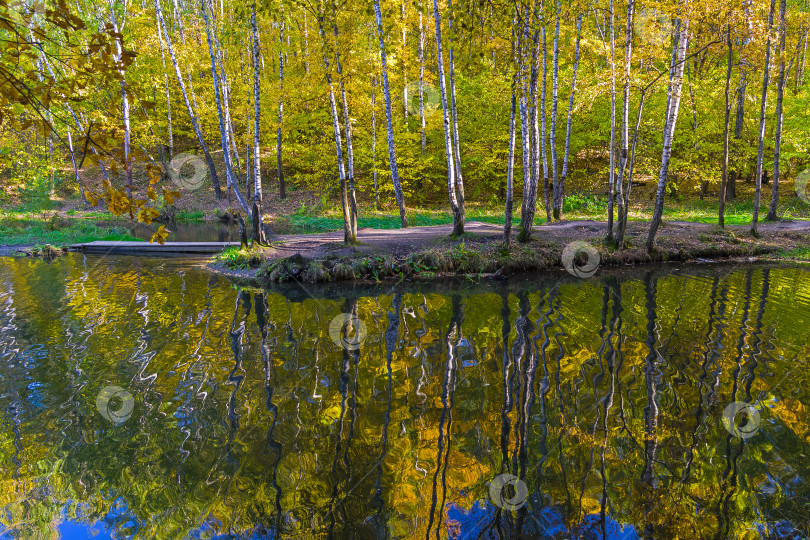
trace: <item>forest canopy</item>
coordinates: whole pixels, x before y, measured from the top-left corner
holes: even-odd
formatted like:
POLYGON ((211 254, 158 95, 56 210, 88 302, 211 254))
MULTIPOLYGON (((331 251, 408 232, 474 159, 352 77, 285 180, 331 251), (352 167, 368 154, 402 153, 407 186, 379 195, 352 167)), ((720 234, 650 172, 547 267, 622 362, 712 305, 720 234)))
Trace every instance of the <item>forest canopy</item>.
POLYGON ((776 218, 779 179, 792 180, 807 167, 810 125, 805 75, 810 9, 806 0, 726 2, 682 0, 648 2, 493 0, 291 0, 243 4, 221 0, 28 2, 0 0, 0 173, 6 198, 18 190, 53 190, 54 169, 70 169, 68 183, 89 206, 104 203, 110 211, 148 222, 157 217, 160 204, 172 204, 189 186, 172 182, 171 162, 188 151, 204 162, 205 185, 217 199, 232 195, 247 217, 261 220, 263 191, 313 190, 341 203, 347 241, 355 241, 358 203, 397 211, 406 227, 405 206, 450 204, 457 235, 463 232, 465 202, 506 204, 506 225, 511 228, 512 198, 521 198, 519 239, 529 239, 536 214, 549 221, 563 219, 564 199, 570 190, 598 194, 607 200, 609 236, 620 245, 635 183, 657 184, 648 248, 652 249, 665 198, 676 193, 720 197, 721 226, 724 200, 737 197, 736 185, 746 180, 755 184, 752 232, 756 233, 759 209, 771 219, 776 218), (100 186, 87 185, 81 170, 96 164, 105 178, 100 186), (763 174, 771 176, 770 189, 762 187, 763 174))

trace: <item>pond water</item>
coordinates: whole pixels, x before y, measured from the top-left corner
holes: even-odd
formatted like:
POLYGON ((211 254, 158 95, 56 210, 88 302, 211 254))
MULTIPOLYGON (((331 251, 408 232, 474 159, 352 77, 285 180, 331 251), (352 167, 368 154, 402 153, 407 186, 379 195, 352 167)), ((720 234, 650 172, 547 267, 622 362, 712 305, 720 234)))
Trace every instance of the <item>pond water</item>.
MULTIPOLYGON (((164 225, 169 232, 166 241, 173 242, 239 242, 239 232, 238 225, 221 223, 216 221, 208 222, 179 222, 164 225)), ((132 221, 105 221, 97 224, 101 226, 116 226, 123 227, 128 230, 131 236, 148 241, 161 224, 155 223, 148 225, 132 221)))
POLYGON ((294 284, 268 291, 240 290, 206 271, 200 261, 71 255, 53 262, 0 258, 0 538, 323 538, 802 538, 810 526, 810 359, 810 272, 800 268, 714 266, 642 269, 581 280, 558 274, 499 282, 309 287, 294 284))

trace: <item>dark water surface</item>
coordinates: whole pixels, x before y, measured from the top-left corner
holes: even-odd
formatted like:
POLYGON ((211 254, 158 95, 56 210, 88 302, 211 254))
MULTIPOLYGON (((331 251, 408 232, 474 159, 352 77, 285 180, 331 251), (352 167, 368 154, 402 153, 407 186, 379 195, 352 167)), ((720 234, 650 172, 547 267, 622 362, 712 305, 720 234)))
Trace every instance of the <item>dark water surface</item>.
POLYGON ((72 255, 53 261, 0 258, 0 538, 325 538, 803 538, 810 527, 810 346, 810 271, 801 268, 735 267, 657 268, 580 280, 559 275, 506 282, 303 288, 293 284, 276 291, 240 291, 192 261, 72 255), (355 313, 354 334, 330 336, 330 322, 342 313, 355 313), (756 411, 733 412, 750 403, 756 411))

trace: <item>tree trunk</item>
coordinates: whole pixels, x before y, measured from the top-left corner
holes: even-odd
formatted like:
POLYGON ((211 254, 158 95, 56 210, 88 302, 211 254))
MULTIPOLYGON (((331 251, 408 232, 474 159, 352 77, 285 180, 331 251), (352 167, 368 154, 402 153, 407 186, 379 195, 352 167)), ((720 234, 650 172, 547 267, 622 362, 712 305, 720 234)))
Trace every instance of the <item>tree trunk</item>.
POLYGON ((76 181, 79 188, 83 205, 86 209, 89 207, 85 192, 85 189, 80 176, 76 161, 70 128, 66 127, 66 132, 68 147, 76 181))
MULTIPOLYGON (((523 86, 525 97, 523 102, 528 124, 526 134, 528 145, 527 151, 528 167, 528 173, 524 175, 523 198, 521 213, 521 231, 518 236, 519 241, 526 242, 531 239, 536 208, 539 182, 540 166, 538 158, 538 148, 545 145, 538 130, 538 107, 537 102, 538 72, 537 63, 539 44, 539 27, 532 36, 530 32, 530 14, 529 7, 524 7, 524 22, 522 30, 524 46, 521 47, 521 56, 524 65, 529 64, 529 79, 528 90, 524 81, 523 86), (530 61, 526 61, 526 47, 532 43, 530 61)), ((540 19, 536 11, 532 11, 532 16, 539 25, 540 19)), ((525 73, 525 67, 521 70, 525 73)))
POLYGON ((342 66, 340 58, 338 39, 337 12, 333 3, 333 26, 335 38, 335 44, 336 66, 341 96, 345 130, 346 134, 348 177, 348 196, 350 211, 350 223, 352 236, 356 238, 357 232, 357 206, 354 182, 354 166, 352 136, 352 129, 349 109, 345 89, 342 66))
MULTIPOLYGON (((556 203, 557 213, 556 219, 561 219, 565 193, 565 183, 567 175, 570 145, 573 109, 577 78, 577 73, 580 57, 580 44, 583 15, 581 12, 577 18, 577 33, 575 49, 575 55, 573 68, 571 92, 569 98, 566 128, 566 133, 563 163, 560 177, 559 190, 559 201, 556 203)), ((631 4, 634 0, 629 0, 631 4)), ((620 176, 619 182, 622 182, 620 176)))
POLYGON ((205 0, 201 0, 201 7, 206 29, 206 35, 211 63, 212 75, 212 80, 217 108, 221 140, 221 144, 226 173, 226 177, 227 185, 232 188, 237 199, 246 214, 250 214, 250 209, 243 197, 240 190, 235 181, 230 157, 230 152, 227 119, 224 111, 223 96, 222 90, 217 72, 216 57, 213 45, 212 33, 205 3, 205 0))
POLYGON ((615 20, 614 0, 610 0, 610 59, 611 81, 611 114, 609 165, 610 169, 608 179, 609 179, 608 200, 608 228, 607 237, 608 241, 613 241, 614 215, 615 171, 615 100, 616 93, 615 86, 615 20))
POLYGON ((785 63, 784 59, 786 44, 786 0, 780 0, 780 7, 779 36, 780 42, 780 63, 778 85, 777 89, 776 122, 773 177, 771 202, 766 220, 777 220, 777 208, 779 200, 778 188, 780 169, 781 144, 783 121, 783 105, 784 89, 786 81, 785 70, 785 63))
POLYGON ((624 236, 626 229, 626 207, 629 203, 629 194, 630 188, 629 184, 626 191, 623 190, 624 178, 629 158, 629 121, 630 99, 630 80, 632 56, 632 44, 635 0, 628 0, 625 35, 624 79, 623 84, 622 111, 622 154, 620 157, 617 182, 618 202, 618 232, 616 246, 622 249, 624 245, 624 236))
POLYGON ((764 151, 764 142, 766 126, 767 91, 769 82, 771 51, 771 32, 772 31, 776 0, 771 0, 768 19, 768 36, 766 42, 766 53, 765 57, 761 101, 760 120, 758 136, 758 147, 757 164, 755 180, 755 192, 751 232, 756 238, 758 235, 758 229, 759 207, 760 203, 763 165, 764 151))
MULTIPOLYGON (((395 194, 400 213, 401 225, 403 228, 407 227, 407 222, 403 194, 399 176, 395 146, 389 85, 386 55, 385 50, 383 28, 379 0, 374 0, 374 6, 380 49, 380 53, 382 68, 383 89, 386 112, 387 129, 389 153, 389 162, 395 194)), ((438 7, 436 3, 436 11, 438 7)))
POLYGON ((172 47, 170 37, 167 30, 160 5, 160 0, 155 0, 156 11, 160 25, 164 35, 169 53, 175 72, 178 84, 184 99, 192 126, 202 149, 211 175, 216 198, 222 199, 222 193, 213 161, 198 122, 187 93, 182 74, 172 47))
MULTIPOLYGON (((747 74, 742 60, 740 61, 741 69, 740 82, 737 91, 737 105, 735 113, 735 122, 734 141, 740 141, 742 137, 742 133, 744 121, 744 110, 745 96, 747 85, 747 74)), ((732 200, 736 199, 736 181, 738 177, 742 178, 742 172, 739 168, 739 163, 736 168, 730 172, 728 182, 726 188, 726 200, 732 200)), ((738 146, 740 142, 735 142, 733 146, 730 150, 731 154, 738 146)))
POLYGON ((425 65, 424 56, 424 45, 425 39, 422 8, 422 0, 420 0, 419 19, 419 60, 420 64, 419 73, 419 104, 420 112, 421 134, 421 148, 423 154, 426 148, 426 127, 424 105, 424 69, 425 65))
MULTIPOLYGON (((256 14, 256 3, 252 4, 251 18, 253 83, 254 118, 252 159, 253 175, 253 191, 254 207, 257 207, 259 221, 262 222, 263 202, 263 197, 261 177, 261 108, 260 83, 260 47, 256 14)), ((279 139, 279 155, 281 149, 279 139)))
POLYGON ((556 141, 557 116, 559 97, 558 91, 559 85, 559 37, 561 2, 557 0, 555 14, 555 31, 553 43, 552 91, 552 104, 551 121, 549 137, 550 157, 550 161, 552 176, 553 212, 553 218, 559 221, 561 210, 561 201, 559 191, 559 182, 556 141))
POLYGON ((516 104, 515 85, 516 81, 513 79, 512 86, 511 105, 510 109, 509 148, 506 185, 505 215, 504 240, 508 246, 511 241, 511 237, 513 206, 513 179, 515 151, 515 122, 516 104))
POLYGON ((332 79, 329 67, 329 60, 327 51, 328 45, 323 27, 322 17, 318 17, 318 22, 319 30, 323 45, 324 65, 324 71, 327 82, 330 107, 332 118, 340 183, 341 203, 344 225, 344 242, 348 244, 356 243, 356 237, 352 234, 350 210, 348 205, 346 187, 346 178, 344 164, 342 145, 342 139, 335 95, 334 94, 332 79))
MULTIPOLYGON (((171 107, 171 102, 168 71, 167 72, 162 35, 158 27, 158 37, 164 74, 164 78, 166 98, 167 118, 167 131, 169 154, 169 160, 173 159, 174 152, 171 107)), ((159 21, 157 21, 159 26, 159 21)))
MULTIPOLYGON (((446 157, 448 172, 448 194, 454 219, 453 236, 463 235, 464 229, 464 217, 459 207, 456 195, 455 182, 454 149, 451 137, 451 128, 443 62, 441 31, 441 22, 438 5, 438 0, 433 0, 435 29, 437 52, 437 65, 442 103, 446 157)), ((375 0, 375 10, 379 13, 378 0, 375 0)), ((378 15, 378 27, 381 26, 378 15)))
POLYGON ((725 100, 724 137, 721 184, 719 192, 719 199, 718 222, 719 226, 723 228, 725 227, 724 219, 726 192, 728 179, 729 145, 730 111, 731 111, 730 90, 730 84, 732 68, 732 53, 731 26, 729 22, 727 29, 726 37, 728 53, 727 58, 727 68, 725 90, 724 96, 725 100))
MULTIPOLYGON (((552 221, 553 205, 549 188, 549 172, 546 149, 547 145, 546 112, 547 76, 547 45, 545 24, 538 21, 542 26, 540 30, 542 38, 542 78, 539 117, 540 117, 540 131, 538 143, 534 145, 534 159, 536 160, 539 151, 542 160, 543 178, 543 192, 547 223, 552 221)), ((539 55, 535 55, 533 63, 535 63, 539 55)), ((536 176, 539 176, 539 168, 536 176)))
POLYGON ((286 189, 282 159, 282 136, 284 92, 284 71, 283 44, 285 24, 283 18, 280 25, 279 44, 279 90, 278 113, 277 140, 277 172, 279 184, 279 196, 281 200, 286 199, 286 189))
POLYGON ((624 197, 623 212, 619 217, 619 230, 616 245, 622 250, 625 246, 624 241, 625 237, 629 208, 630 195, 632 186, 633 172, 635 160, 635 152, 637 147, 638 137, 646 94, 646 89, 642 89, 639 104, 630 153, 629 162, 627 169, 627 177, 626 188, 624 192, 624 197))
POLYGON ((689 20, 685 19, 676 23, 676 36, 674 46, 676 50, 676 60, 671 72, 670 83, 670 89, 668 96, 667 118, 664 131, 662 157, 662 162, 659 173, 654 212, 649 231, 646 247, 649 253, 654 250, 656 236, 662 217, 667 179, 675 130, 677 122, 683 83, 683 76, 689 40, 689 20))
MULTIPOLYGON (((120 89, 122 100, 122 116, 124 128, 124 135, 123 148, 127 197, 132 198, 133 179, 132 172, 131 147, 131 138, 130 109, 124 69, 118 71, 120 78, 120 89)), ((115 45, 116 51, 115 58, 118 63, 123 63, 123 57, 122 38, 118 26, 114 9, 114 2, 110 0, 109 4, 110 12, 110 18, 113 31, 117 36, 115 40, 115 45)))
POLYGON ((379 210, 380 203, 378 185, 378 177, 376 165, 376 136, 377 132, 376 127, 376 77, 372 77, 371 90, 372 123, 372 171, 375 200, 375 210, 379 210))
POLYGON ((462 222, 466 220, 464 186, 461 165, 461 158, 456 97, 455 82, 454 51, 452 36, 452 23, 453 15, 452 0, 448 0, 448 21, 449 65, 450 87, 451 115, 452 120, 454 152, 455 158, 455 181, 457 192, 459 210, 462 222))

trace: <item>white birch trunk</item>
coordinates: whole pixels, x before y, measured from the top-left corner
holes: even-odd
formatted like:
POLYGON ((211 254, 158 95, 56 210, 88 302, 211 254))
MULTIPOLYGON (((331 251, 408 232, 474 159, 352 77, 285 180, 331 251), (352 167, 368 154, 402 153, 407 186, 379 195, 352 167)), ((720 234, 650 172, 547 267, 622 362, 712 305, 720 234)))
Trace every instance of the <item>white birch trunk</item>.
POLYGON ((764 142, 766 126, 767 93, 769 81, 771 54, 771 34, 773 23, 775 8, 775 0, 771 0, 768 21, 768 36, 766 42, 766 51, 764 67, 759 129, 758 134, 758 145, 757 166, 755 180, 756 186, 755 190, 754 203, 751 232, 753 236, 758 236, 758 224, 761 193, 762 176, 764 152, 764 142))
POLYGON ((221 200, 222 192, 219 183, 217 173, 206 142, 199 125, 185 86, 183 76, 181 72, 173 49, 168 31, 165 23, 160 5, 160 0, 155 0, 155 6, 158 20, 166 41, 168 51, 174 68, 177 81, 184 99, 192 126, 202 149, 211 175, 216 198, 221 200))
POLYGON ((451 127, 443 62, 441 31, 441 20, 438 5, 438 0, 433 0, 436 44, 437 50, 437 64, 443 116, 446 157, 448 172, 448 193, 454 220, 453 235, 458 236, 464 233, 464 220, 459 208, 455 187, 455 163, 453 145, 451 135, 451 127))
POLYGON ((683 76, 689 40, 689 18, 679 22, 675 43, 677 48, 676 55, 676 60, 671 77, 668 102, 667 119, 665 126, 663 141, 662 162, 659 173, 654 212, 649 231, 646 248, 650 252, 654 251, 657 232, 662 217, 669 165, 681 98, 683 83, 683 76))
POLYGON ((401 225, 403 228, 407 227, 407 221, 404 202, 404 198, 400 181, 396 155, 390 94, 387 63, 385 50, 383 28, 379 0, 374 0, 374 6, 380 50, 382 69, 383 91, 385 104, 389 154, 389 162, 395 194, 400 213, 401 225))
POLYGON ((768 213, 766 217, 767 220, 777 220, 777 208, 779 200, 778 188, 779 184, 781 149, 781 145, 783 122, 783 105, 784 89, 786 81, 785 64, 784 60, 786 45, 786 0, 780 0, 780 7, 779 35, 780 43, 780 63, 778 83, 777 88, 776 121, 772 191, 771 201, 768 213))

